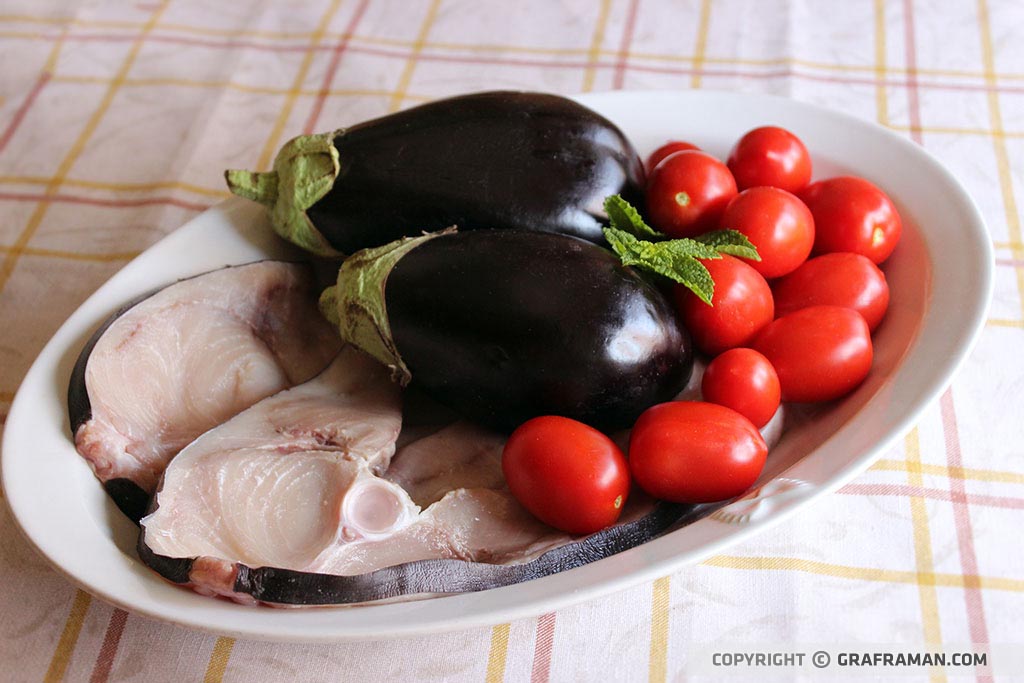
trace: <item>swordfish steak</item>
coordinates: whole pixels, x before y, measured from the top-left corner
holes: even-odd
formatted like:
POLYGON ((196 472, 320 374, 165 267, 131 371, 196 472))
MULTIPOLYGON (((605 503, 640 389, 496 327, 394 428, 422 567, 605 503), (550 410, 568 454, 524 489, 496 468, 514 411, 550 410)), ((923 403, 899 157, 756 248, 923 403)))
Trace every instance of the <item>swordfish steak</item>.
POLYGON ((690 507, 657 504, 635 495, 620 525, 584 538, 572 538, 537 521, 509 494, 499 468, 503 437, 461 421, 405 445, 392 459, 402 419, 397 391, 383 367, 353 348, 346 348, 324 373, 312 381, 268 398, 199 438, 172 460, 153 502, 153 512, 142 520, 138 550, 143 561, 169 580, 205 594, 227 597, 241 603, 281 606, 343 605, 481 590, 536 578, 584 564, 647 541, 684 517, 690 507))
POLYGON ((122 511, 137 522, 170 459, 195 438, 266 397, 314 377, 337 355, 341 341, 316 310, 317 287, 310 267, 301 264, 265 261, 209 272, 165 287, 133 302, 113 314, 90 339, 75 365, 69 388, 69 416, 76 447, 122 511))
MULTIPOLYGON (((154 511, 141 520, 140 554, 162 574, 177 576, 187 564, 209 569, 225 558, 240 564, 329 569, 339 552, 356 540, 384 537, 406 526, 420 511, 404 490, 376 475, 388 466, 402 425, 400 388, 389 380, 386 369, 352 347, 346 347, 319 377, 262 401, 194 441, 170 462, 154 501, 154 511)), ((196 580, 196 586, 217 593, 216 587, 196 580)))

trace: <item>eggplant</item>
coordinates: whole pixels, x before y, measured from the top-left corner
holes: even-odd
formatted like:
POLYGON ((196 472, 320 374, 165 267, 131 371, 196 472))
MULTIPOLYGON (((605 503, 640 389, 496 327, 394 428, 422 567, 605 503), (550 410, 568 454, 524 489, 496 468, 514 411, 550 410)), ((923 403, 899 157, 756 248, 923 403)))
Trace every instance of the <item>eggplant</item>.
POLYGON ((294 138, 282 147, 269 173, 229 170, 225 177, 232 193, 267 204, 275 230, 285 238, 321 256, 337 256, 455 225, 461 230, 490 229, 527 229, 567 234, 603 244, 602 226, 608 223, 602 201, 617 193, 638 207, 642 200, 643 166, 633 145, 613 123, 573 100, 549 94, 499 91, 478 93, 440 100, 329 133, 294 138))
POLYGON ((690 337, 662 292, 604 248, 568 235, 512 230, 432 233, 360 252, 347 259, 339 270, 337 283, 321 295, 321 311, 338 326, 342 337, 390 367, 396 380, 409 383, 474 421, 503 430, 512 429, 531 417, 550 414, 563 415, 606 430, 629 426, 644 409, 675 396, 686 385, 693 361, 690 337))

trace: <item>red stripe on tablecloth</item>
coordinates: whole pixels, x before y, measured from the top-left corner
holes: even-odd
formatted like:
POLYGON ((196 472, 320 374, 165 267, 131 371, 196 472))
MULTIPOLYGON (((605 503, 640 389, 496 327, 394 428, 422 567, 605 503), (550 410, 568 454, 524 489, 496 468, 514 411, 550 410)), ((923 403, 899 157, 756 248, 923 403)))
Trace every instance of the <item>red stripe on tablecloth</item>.
POLYGON ((613 78, 613 89, 622 89, 624 85, 625 74, 628 67, 628 57, 635 30, 635 26, 640 0, 631 0, 627 10, 626 19, 619 50, 620 54, 615 66, 615 70, 613 78))
POLYGON ((314 132, 318 120, 320 116, 329 91, 343 54, 346 50, 357 27, 361 21, 369 4, 369 0, 363 0, 355 11, 340 40, 334 47, 331 59, 324 77, 322 84, 304 128, 304 134, 308 135, 314 132))
POLYGON ((905 57, 907 73, 907 84, 908 106, 911 138, 919 144, 923 143, 917 72, 916 45, 916 34, 914 24, 913 0, 904 0, 903 4, 904 14, 905 42, 905 57))
MULTIPOLYGON (((964 572, 964 591, 969 631, 972 643, 988 643, 989 640, 981 591, 978 580, 979 570, 974 544, 972 525, 969 508, 966 504, 954 501, 953 510, 962 568, 964 572)), ((962 471, 962 458, 958 427, 951 389, 947 389, 940 398, 940 408, 949 468, 954 471, 962 471)), ((962 496, 966 495, 964 478, 953 476, 949 478, 951 494, 962 496)), ((979 676, 978 681, 992 679, 979 676)))
POLYGON ((128 614, 123 609, 115 609, 112 614, 96 661, 90 679, 90 683, 104 683, 108 680, 121 638, 124 630, 128 614))
POLYGON ((531 683, 548 683, 550 676, 550 669, 553 647, 553 641, 556 622, 556 613, 547 613, 538 618, 535 640, 534 653, 530 679, 531 683))
MULTIPOLYGON (((746 72, 736 69, 711 69, 705 64, 700 68, 644 65, 631 62, 628 68, 633 71, 674 75, 691 75, 699 72, 702 77, 771 79, 794 78, 826 83, 870 86, 887 85, 893 87, 908 88, 912 85, 905 79, 890 79, 882 80, 866 77, 850 77, 804 73, 791 68, 760 72, 746 72)), ((617 62, 559 61, 546 61, 533 59, 476 57, 434 54, 420 51, 417 60, 460 64, 514 66, 573 69, 587 68, 602 69, 615 69, 617 62)), ((175 36, 148 35, 146 41, 214 48, 240 47, 273 52, 297 52, 333 50, 331 45, 274 45, 234 40, 217 41, 175 36)), ((942 82, 925 82, 917 80, 913 87, 943 90, 979 92, 1024 93, 1024 86, 958 84, 942 82)), ((409 60, 412 50, 404 51, 365 46, 349 45, 345 51, 409 60)), ((111 42, 135 40, 133 35, 99 34, 67 35, 64 40, 111 42)), ((43 36, 54 39, 58 36, 43 36)))
POLYGON ((1014 267, 1024 267, 1024 260, 1018 259, 996 259, 995 261, 997 265, 1007 266, 1014 267))
POLYGON ((19 201, 38 201, 81 204, 86 205, 118 208, 135 207, 154 205, 171 205, 194 211, 203 211, 211 207, 210 205, 185 201, 171 197, 155 197, 135 199, 109 199, 86 197, 76 195, 35 193, 18 193, 0 192, 0 200, 19 201))
POLYGON ((969 494, 965 492, 951 491, 900 484, 850 484, 841 488, 837 493, 848 494, 878 495, 920 497, 962 504, 978 505, 1014 509, 1024 509, 1024 499, 1018 498, 984 495, 969 494))
POLYGON ((2 152, 22 122, 26 114, 36 99, 39 93, 52 77, 51 73, 44 71, 40 76, 27 95, 25 99, 17 110, 0 138, 0 152, 2 152))

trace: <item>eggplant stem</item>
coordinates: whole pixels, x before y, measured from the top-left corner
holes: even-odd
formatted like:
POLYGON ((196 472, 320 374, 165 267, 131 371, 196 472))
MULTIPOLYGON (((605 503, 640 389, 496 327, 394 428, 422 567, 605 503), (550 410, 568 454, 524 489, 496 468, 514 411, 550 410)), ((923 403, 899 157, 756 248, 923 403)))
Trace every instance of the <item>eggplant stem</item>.
POLYGON ((339 152, 334 145, 334 139, 343 134, 343 129, 330 132, 296 137, 286 143, 277 154, 272 171, 260 172, 241 170, 228 170, 224 174, 231 193, 256 201, 268 207, 272 226, 279 235, 306 250, 323 257, 332 258, 343 256, 314 225, 306 211, 331 190, 340 172, 339 152))
POLYGON ((319 309, 327 320, 337 326, 342 339, 369 354, 389 368, 393 379, 404 387, 413 378, 395 344, 387 311, 385 292, 387 278, 397 262, 407 253, 427 241, 454 232, 455 228, 451 228, 414 237, 406 237, 378 247, 364 249, 348 257, 340 267, 335 285, 324 290, 319 299, 319 309))
POLYGON ((278 196, 278 175, 276 171, 258 172, 230 169, 225 172, 225 177, 229 190, 234 194, 252 200, 269 207, 273 206, 278 196))

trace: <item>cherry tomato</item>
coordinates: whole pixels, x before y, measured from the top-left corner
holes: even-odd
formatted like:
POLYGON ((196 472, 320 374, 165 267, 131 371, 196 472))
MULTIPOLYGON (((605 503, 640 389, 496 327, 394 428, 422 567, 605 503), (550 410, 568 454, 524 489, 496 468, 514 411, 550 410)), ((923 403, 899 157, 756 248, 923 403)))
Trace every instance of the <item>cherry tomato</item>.
POLYGON ((726 205, 737 193, 736 184, 727 167, 715 158, 701 151, 690 150, 673 153, 666 157, 651 171, 645 192, 648 215, 654 227, 673 237, 690 237, 715 228, 726 205))
POLYGON ((795 193, 804 188, 810 182, 812 171, 811 158, 806 148, 799 138, 783 128, 768 126, 749 131, 736 144, 730 152, 727 163, 734 176, 739 190, 760 186, 772 186, 795 193))
POLYGON ((814 253, 849 252, 862 254, 876 264, 880 264, 888 258, 898 243, 902 229, 901 219, 893 203, 883 191, 868 181, 858 177, 837 177, 813 183, 800 194, 813 215, 816 229, 814 253))
POLYGON ((770 323, 774 317, 774 304, 770 288, 764 278, 748 264, 739 259, 727 255, 719 259, 702 260, 715 283, 711 306, 707 305, 688 289, 681 285, 676 285, 673 292, 677 308, 698 349, 710 355, 716 355, 730 348, 746 345, 762 328, 770 323))
POLYGON ((683 503, 701 503, 725 500, 738 496, 754 484, 761 472, 767 455, 767 445, 758 430, 749 420, 730 408, 706 402, 677 401, 655 405, 643 413, 635 424, 630 436, 629 461, 634 480, 647 494, 660 499, 683 503))
POLYGON ((690 143, 682 141, 669 141, 655 150, 649 157, 646 166, 648 175, 659 162, 671 154, 678 151, 700 150, 700 148, 690 143))
POLYGON ((801 402, 827 401, 843 396, 857 387, 866 377, 871 367, 873 352, 869 329, 863 317, 854 310, 837 306, 813 306, 799 310, 773 321, 754 340, 753 347, 767 358, 776 370, 780 383, 782 400, 801 402))
POLYGON ((571 534, 585 534, 594 532, 613 524, 618 518, 626 502, 630 487, 629 466, 620 449, 604 434, 585 424, 568 418, 556 416, 541 416, 523 423, 511 435, 505 445, 502 457, 502 468, 511 493, 532 514, 549 525, 571 534))
POLYGON ((747 236, 757 249, 762 261, 746 261, 766 278, 774 278, 790 273, 806 260, 814 244, 814 220, 809 210, 800 199, 787 191, 772 187, 760 186, 744 190, 729 202, 721 219, 721 227, 737 230, 747 236))
POLYGON ((761 353, 749 348, 734 348, 719 355, 708 365, 703 375, 701 389, 704 400, 733 409, 748 419, 758 428, 764 427, 772 418, 780 404, 780 385, 778 377, 772 365, 761 353))
POLYGON ((851 308, 863 316, 870 330, 874 330, 883 318, 889 304, 889 290, 885 276, 877 266, 864 256, 851 253, 830 253, 810 259, 792 273, 773 283, 773 290, 776 314, 780 317, 800 309, 816 305, 833 305, 851 308))

